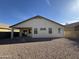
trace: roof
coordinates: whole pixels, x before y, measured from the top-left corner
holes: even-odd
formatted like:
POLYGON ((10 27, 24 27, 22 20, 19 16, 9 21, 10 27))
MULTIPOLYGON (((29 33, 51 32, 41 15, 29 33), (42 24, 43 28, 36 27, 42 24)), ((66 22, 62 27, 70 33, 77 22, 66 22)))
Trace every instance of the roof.
POLYGON ((9 28, 9 25, 7 24, 0 23, 0 28, 9 28))
POLYGON ((8 29, 9 31, 9 28, 10 30, 9 25, 0 23, 0 29, 8 29))
POLYGON ((11 26, 9 27, 13 27, 22 23, 30 20, 36 18, 42 18, 46 20, 54 23, 64 27, 65 26, 54 21, 49 19, 42 16, 35 16, 33 17, 28 19, 18 23, 11 26))
POLYGON ((65 25, 67 27, 74 27, 79 26, 79 22, 74 22, 76 23, 73 23, 65 25))

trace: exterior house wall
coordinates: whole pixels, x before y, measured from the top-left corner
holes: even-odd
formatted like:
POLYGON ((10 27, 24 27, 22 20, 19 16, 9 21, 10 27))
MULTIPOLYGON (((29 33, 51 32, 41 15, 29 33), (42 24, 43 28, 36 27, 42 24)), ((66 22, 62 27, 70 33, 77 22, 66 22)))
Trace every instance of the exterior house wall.
POLYGON ((79 25, 75 27, 76 38, 79 38, 79 25))
POLYGON ((74 32, 76 33, 76 38, 79 38, 79 30, 74 32))
POLYGON ((65 32, 65 37, 68 38, 76 38, 76 34, 75 31, 65 31, 64 34, 65 32))
POLYGON ((20 24, 15 26, 16 27, 32 27, 32 37, 37 38, 41 38, 46 37, 44 38, 48 37, 46 38, 51 37, 64 37, 64 27, 57 24, 53 22, 46 20, 45 20, 42 18, 34 18, 36 19, 29 20, 26 22, 24 22, 20 24), (37 28, 38 30, 38 34, 34 34, 34 28, 37 28), (52 34, 49 34, 48 29, 48 28, 52 28, 52 34), (61 28, 62 29, 61 33, 58 33, 58 28, 61 28), (46 30, 40 30, 40 28, 46 28, 46 30))
POLYGON ((63 33, 65 33, 65 37, 68 38, 79 38, 79 31, 77 26, 77 28, 73 27, 71 28, 65 28, 65 32, 63 33))

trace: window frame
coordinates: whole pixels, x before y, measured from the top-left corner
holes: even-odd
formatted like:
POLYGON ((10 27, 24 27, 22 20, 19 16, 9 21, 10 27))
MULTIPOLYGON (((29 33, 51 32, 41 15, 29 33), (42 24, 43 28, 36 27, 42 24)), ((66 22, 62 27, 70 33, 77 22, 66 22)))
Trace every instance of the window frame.
POLYGON ((34 34, 38 34, 38 29, 36 28, 34 28, 34 34))
POLYGON ((61 33, 61 28, 58 28, 58 33, 61 33))
POLYGON ((46 28, 40 28, 40 30, 46 30, 46 28))
POLYGON ((52 34, 52 28, 48 28, 48 30, 49 34, 52 34))

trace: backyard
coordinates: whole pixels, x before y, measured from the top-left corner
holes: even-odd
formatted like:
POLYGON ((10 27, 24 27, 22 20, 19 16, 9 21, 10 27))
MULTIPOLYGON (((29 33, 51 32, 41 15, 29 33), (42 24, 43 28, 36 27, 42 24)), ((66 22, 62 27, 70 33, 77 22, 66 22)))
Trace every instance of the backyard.
POLYGON ((23 43, 9 44, 0 45, 0 59, 79 59, 79 48, 77 47, 79 47, 76 41, 71 40, 63 38, 59 38, 61 39, 54 39, 50 41, 36 42, 23 43))

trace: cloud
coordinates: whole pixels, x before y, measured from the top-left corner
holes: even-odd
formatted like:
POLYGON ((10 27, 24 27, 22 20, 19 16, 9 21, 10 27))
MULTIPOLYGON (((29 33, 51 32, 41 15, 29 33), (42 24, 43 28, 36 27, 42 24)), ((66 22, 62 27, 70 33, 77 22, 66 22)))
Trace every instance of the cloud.
POLYGON ((79 22, 79 19, 72 19, 74 20, 65 21, 60 24, 63 24, 64 25, 73 23, 78 22, 79 22))
POLYGON ((77 12, 78 14, 79 10, 79 0, 74 0, 67 5, 68 9, 72 12, 76 12, 75 13, 77 12))
POLYGON ((74 20, 68 21, 69 25, 71 23, 79 22, 79 19, 74 20))
POLYGON ((51 5, 50 0, 46 0, 46 2, 50 7, 51 5))
POLYGON ((69 24, 77 22, 79 22, 79 19, 73 19, 75 20, 70 20, 62 23, 60 24, 66 25, 64 24, 69 24))

